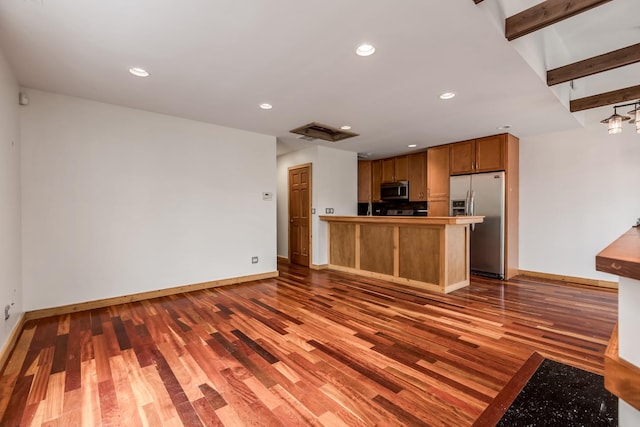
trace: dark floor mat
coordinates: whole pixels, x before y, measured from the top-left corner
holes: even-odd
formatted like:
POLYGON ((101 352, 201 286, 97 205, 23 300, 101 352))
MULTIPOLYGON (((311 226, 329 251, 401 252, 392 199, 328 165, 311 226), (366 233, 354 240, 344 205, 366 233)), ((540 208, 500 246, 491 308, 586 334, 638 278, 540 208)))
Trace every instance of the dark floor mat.
POLYGON ((500 420, 497 425, 501 427, 524 426, 618 426, 618 399, 604 388, 604 377, 560 363, 545 359, 541 364, 500 420))

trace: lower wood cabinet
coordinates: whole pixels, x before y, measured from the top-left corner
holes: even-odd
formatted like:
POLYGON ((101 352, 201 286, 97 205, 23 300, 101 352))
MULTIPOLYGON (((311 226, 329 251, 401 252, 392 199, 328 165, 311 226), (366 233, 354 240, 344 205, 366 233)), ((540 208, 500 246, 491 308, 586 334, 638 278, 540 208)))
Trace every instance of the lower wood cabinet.
POLYGON ((428 203, 428 216, 434 217, 445 216, 449 216, 449 198, 445 199, 429 200, 428 203))

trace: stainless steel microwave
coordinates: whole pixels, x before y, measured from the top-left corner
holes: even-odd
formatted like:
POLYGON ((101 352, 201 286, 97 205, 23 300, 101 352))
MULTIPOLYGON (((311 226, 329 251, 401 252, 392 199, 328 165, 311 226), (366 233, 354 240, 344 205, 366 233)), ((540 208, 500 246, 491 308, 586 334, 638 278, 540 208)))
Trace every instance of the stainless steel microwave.
POLYGON ((385 183, 381 184, 380 192, 382 200, 409 200, 409 181, 397 181, 399 182, 385 183))

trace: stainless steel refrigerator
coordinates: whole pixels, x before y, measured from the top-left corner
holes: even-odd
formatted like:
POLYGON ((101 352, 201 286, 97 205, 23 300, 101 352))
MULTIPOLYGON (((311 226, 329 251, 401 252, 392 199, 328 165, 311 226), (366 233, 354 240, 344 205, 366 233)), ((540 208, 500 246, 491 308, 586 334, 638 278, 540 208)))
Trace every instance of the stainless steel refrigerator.
POLYGON ((473 273, 504 279, 505 270, 504 264, 505 212, 505 172, 492 172, 476 174, 455 176, 450 177, 450 215, 474 215, 485 216, 483 223, 472 225, 472 230, 470 236, 470 268, 473 273))

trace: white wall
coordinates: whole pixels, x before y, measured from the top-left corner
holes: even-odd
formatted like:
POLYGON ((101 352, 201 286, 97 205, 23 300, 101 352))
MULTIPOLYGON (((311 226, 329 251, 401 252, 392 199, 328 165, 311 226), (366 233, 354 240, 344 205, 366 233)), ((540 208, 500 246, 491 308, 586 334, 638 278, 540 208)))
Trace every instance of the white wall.
POLYGON ((631 125, 626 125, 623 134, 609 136, 604 125, 594 124, 586 128, 522 139, 520 143, 520 269, 526 270, 593 279, 617 281, 617 276, 595 271, 595 255, 631 227, 640 215, 640 137, 631 125))
MULTIPOLYGON (((325 208, 333 208, 335 212, 331 215, 357 215, 357 153, 323 147, 318 147, 318 162, 320 166, 316 174, 316 181, 313 188, 317 194, 317 205, 319 209, 315 211, 325 216, 325 208)), ((327 234, 328 224, 324 221, 318 221, 317 232, 318 239, 314 239, 313 245, 315 264, 321 265, 328 264, 328 257, 327 234)))
POLYGON ((262 201, 262 192, 276 192, 275 138, 268 136, 96 102, 31 90, 31 104, 21 112, 22 151, 23 275, 25 309, 30 310, 87 301, 276 270, 276 201, 262 201), (252 266, 251 256, 259 256, 260 262, 252 266))
POLYGON ((325 208, 334 208, 334 215, 357 215, 357 157, 356 153, 320 146, 316 146, 279 156, 277 160, 278 202, 277 214, 278 220, 278 255, 288 258, 288 168, 294 166, 308 163, 312 163, 312 207, 316 210, 316 214, 312 215, 312 264, 321 265, 328 263, 327 248, 327 223, 319 220, 319 215, 325 215, 325 208))
POLYGON ((19 111, 18 99, 19 87, 1 51, 0 53, 0 349, 4 346, 20 315, 23 311, 21 270, 20 207, 20 156, 19 111), (10 305, 10 317, 6 322, 4 318, 4 309, 5 305, 10 305))

